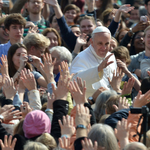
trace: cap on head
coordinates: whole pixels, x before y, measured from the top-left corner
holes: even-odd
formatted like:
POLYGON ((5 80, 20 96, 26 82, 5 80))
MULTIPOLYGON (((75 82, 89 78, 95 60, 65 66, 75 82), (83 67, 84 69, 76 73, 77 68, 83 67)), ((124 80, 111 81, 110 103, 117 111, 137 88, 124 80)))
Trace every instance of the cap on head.
POLYGON ((110 30, 107 28, 103 26, 99 26, 93 30, 92 34, 99 33, 103 32, 111 34, 110 30))

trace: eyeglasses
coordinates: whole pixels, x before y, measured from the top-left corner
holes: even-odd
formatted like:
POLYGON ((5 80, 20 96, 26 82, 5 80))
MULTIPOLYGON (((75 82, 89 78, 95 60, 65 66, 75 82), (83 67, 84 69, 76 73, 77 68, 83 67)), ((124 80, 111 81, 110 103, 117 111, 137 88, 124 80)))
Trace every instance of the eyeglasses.
POLYGON ((78 17, 90 16, 93 17, 95 15, 90 13, 88 14, 82 14, 78 17))
POLYGON ((41 3, 43 2, 35 1, 29 1, 33 4, 37 4, 36 3, 39 5, 43 4, 41 3))
POLYGON ((0 29, 1 27, 4 31, 5 29, 5 27, 4 26, 0 26, 0 29))
POLYGON ((135 37, 135 39, 140 39, 145 37, 143 36, 139 36, 135 37))

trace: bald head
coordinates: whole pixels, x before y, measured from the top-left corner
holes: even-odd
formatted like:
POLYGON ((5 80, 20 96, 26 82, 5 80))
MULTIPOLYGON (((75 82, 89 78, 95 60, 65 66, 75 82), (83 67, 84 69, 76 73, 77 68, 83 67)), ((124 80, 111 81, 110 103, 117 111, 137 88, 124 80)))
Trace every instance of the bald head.
POLYGON ((133 142, 125 146, 124 150, 147 150, 147 148, 143 143, 137 142, 133 142))

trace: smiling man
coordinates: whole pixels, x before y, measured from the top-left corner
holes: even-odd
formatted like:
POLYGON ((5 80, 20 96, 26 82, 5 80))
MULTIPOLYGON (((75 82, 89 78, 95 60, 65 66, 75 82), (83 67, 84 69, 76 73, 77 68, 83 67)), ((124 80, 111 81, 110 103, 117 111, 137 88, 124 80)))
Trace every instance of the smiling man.
POLYGON ((1 54, 6 55, 7 55, 8 49, 9 51, 10 46, 16 43, 21 43, 22 41, 22 39, 24 31, 24 26, 25 28, 26 20, 20 15, 22 14, 10 14, 10 15, 6 17, 4 24, 6 33, 9 35, 9 41, 5 44, 1 44, 0 47, 0 57, 3 55, 1 54))
POLYGON ((112 74, 115 69, 116 71, 116 62, 115 58, 109 51, 110 46, 111 34, 108 28, 102 26, 98 27, 92 32, 91 45, 86 49, 77 55, 75 59, 74 59, 70 68, 70 72, 75 74, 74 77, 75 78, 79 77, 86 81, 86 88, 87 86, 86 96, 91 96, 95 91, 96 90, 101 87, 105 87, 105 88, 109 89, 110 87, 108 79, 108 76, 111 80, 113 75, 114 74, 112 74))

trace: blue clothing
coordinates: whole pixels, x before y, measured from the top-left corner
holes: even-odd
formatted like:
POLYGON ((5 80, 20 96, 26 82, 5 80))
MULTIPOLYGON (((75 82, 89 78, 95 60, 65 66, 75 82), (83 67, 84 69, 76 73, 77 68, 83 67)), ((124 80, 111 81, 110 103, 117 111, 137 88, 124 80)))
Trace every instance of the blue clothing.
MULTIPOLYGON (((37 88, 41 88, 40 87, 37 82, 38 79, 42 76, 39 72, 33 71, 32 72, 33 74, 37 84, 37 88)), ((25 89, 24 100, 24 101, 29 102, 28 95, 28 89, 25 89)))
MULTIPOLYGON (((11 46, 11 44, 9 40, 8 42, 4 44, 0 44, 0 57, 2 57, 2 53, 4 55, 7 55, 8 51, 11 46)), ((1 61, 0 59, 0 63, 3 63, 1 61)))
MULTIPOLYGON (((76 43, 76 39, 79 37, 76 37, 70 28, 67 24, 66 20, 65 19, 63 15, 61 18, 57 19, 58 24, 60 29, 60 31, 62 38, 65 42, 69 48, 71 52, 73 51, 76 43)), ((113 21, 115 20, 113 20, 108 28, 110 31, 112 35, 114 35, 118 27, 118 24, 120 23, 113 21)))
POLYGON ((133 55, 129 58, 131 58, 131 62, 129 66, 128 67, 128 68, 130 72, 134 72, 136 69, 140 69, 140 64, 142 60, 143 58, 144 60, 145 52, 144 50, 143 52, 141 52, 135 55, 133 55))
POLYGON ((113 129, 116 128, 117 122, 122 120, 122 118, 128 119, 126 118, 128 118, 129 110, 131 109, 122 109, 112 114, 105 120, 105 124, 106 124, 112 127, 113 129))

